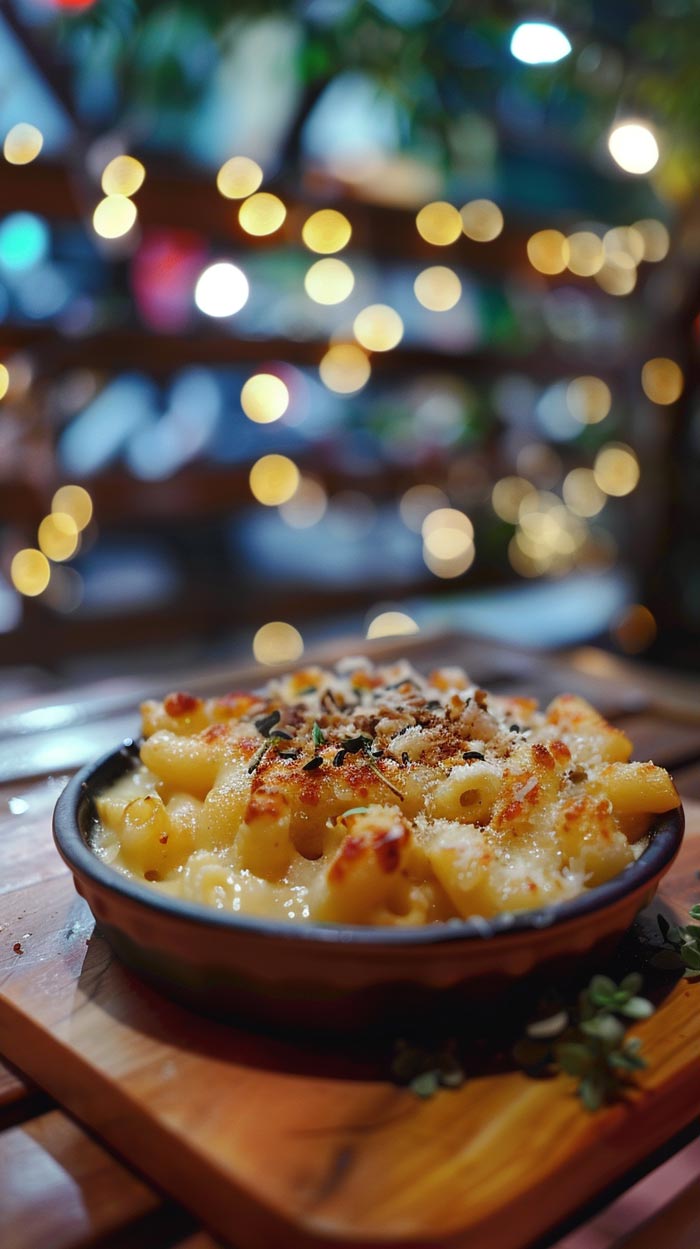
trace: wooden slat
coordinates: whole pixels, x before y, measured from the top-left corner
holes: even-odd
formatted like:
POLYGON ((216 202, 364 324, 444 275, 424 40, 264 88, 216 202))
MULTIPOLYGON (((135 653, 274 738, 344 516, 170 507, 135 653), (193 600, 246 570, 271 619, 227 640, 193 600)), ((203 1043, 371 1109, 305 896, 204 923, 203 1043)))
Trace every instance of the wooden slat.
POLYGON ((675 768, 689 761, 700 760, 700 721, 696 724, 680 722, 668 719, 657 713, 626 716, 618 722, 633 743, 633 757, 642 760, 651 760, 662 766, 675 768))
POLYGON ((0 1134, 0 1243, 10 1249, 77 1249, 90 1244, 154 1210, 161 1204, 161 1199, 60 1111, 54 1111, 0 1134))
POLYGON ((637 1231, 628 1236, 619 1244, 618 1249, 697 1249, 700 1242, 700 1180, 696 1179, 668 1206, 637 1231))
POLYGON ((31 1085, 0 1061, 0 1109, 13 1104, 29 1096, 32 1089, 31 1085))
POLYGON ((700 1242, 700 1182, 696 1179, 700 1165, 700 1140, 695 1140, 630 1188, 592 1219, 556 1243, 551 1249, 697 1249, 700 1242), (686 1238, 692 1230, 693 1238, 686 1238))

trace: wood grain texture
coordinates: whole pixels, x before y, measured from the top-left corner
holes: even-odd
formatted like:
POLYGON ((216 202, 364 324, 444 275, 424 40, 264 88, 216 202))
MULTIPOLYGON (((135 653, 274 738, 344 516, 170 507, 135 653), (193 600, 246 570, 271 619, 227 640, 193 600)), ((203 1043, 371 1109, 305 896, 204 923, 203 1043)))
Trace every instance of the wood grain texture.
POLYGON ((52 1112, 0 1133, 0 1242, 4 1249, 77 1249, 94 1242, 156 1208, 162 1201, 155 1193, 122 1166, 60 1111, 52 1112))
MULTIPOLYGON (((52 849, 43 784, 27 791, 28 812, 13 837, 0 836, 4 886, 0 956, 0 1049, 156 1183, 182 1201, 214 1232, 241 1247, 356 1244, 449 1245, 513 1249, 552 1226, 595 1192, 651 1152, 700 1111, 700 986, 680 982, 654 1017, 639 1027, 650 1063, 630 1101, 591 1118, 581 1110, 567 1078, 537 1082, 514 1070, 495 1075, 475 1074, 463 1089, 423 1102, 389 1084, 358 1058, 297 1049, 282 1039, 266 1039, 202 1020, 159 997, 117 966, 52 849), (21 855, 10 843, 23 841, 21 855), (23 954, 12 950, 21 938, 23 954)), ((663 892, 665 905, 682 909, 698 892, 696 870, 700 862, 700 808, 691 806, 685 848, 663 892)))

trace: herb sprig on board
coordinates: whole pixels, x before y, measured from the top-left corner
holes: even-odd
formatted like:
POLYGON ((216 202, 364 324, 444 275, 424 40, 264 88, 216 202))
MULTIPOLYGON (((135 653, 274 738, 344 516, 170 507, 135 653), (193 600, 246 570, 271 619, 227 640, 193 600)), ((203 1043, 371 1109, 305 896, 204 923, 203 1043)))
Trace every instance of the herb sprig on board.
MULTIPOLYGON (((657 918, 658 927, 664 942, 664 947, 656 952, 651 959, 651 965, 659 970, 674 971, 682 970, 685 976, 692 979, 700 976, 700 924, 692 923, 685 925, 672 925, 660 914, 657 918)), ((689 911, 689 915, 692 920, 700 920, 700 904, 694 904, 689 911)))
POLYGON ((513 1057, 529 1072, 560 1071, 577 1078, 577 1091, 583 1105, 590 1112, 621 1097, 631 1074, 647 1066, 641 1051, 641 1039, 625 1037, 628 1022, 648 1018, 655 1010, 651 1001, 639 995, 643 982, 640 974, 635 972, 624 977, 619 984, 606 975, 595 975, 580 995, 572 1011, 562 1011, 549 1020, 539 1020, 528 1027, 526 1036, 514 1046, 513 1057))

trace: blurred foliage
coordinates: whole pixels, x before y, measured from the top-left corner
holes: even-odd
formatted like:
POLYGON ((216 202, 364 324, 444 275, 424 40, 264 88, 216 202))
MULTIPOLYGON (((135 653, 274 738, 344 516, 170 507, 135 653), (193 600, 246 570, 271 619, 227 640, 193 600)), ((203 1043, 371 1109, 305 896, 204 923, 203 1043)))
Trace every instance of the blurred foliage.
POLYGON ((697 118, 700 113, 700 77, 697 73, 697 50, 700 45, 700 0, 656 0, 652 3, 610 5, 607 0, 561 0, 547 6, 547 18, 562 25, 573 42, 573 54, 555 65, 534 68, 516 63, 509 52, 509 33, 518 20, 531 15, 519 0, 373 0, 307 0, 293 4, 270 0, 152 0, 98 0, 92 7, 60 16, 56 29, 65 55, 76 71, 95 65, 114 76, 114 122, 151 108, 177 112, 191 109, 206 89, 220 51, 244 24, 273 14, 293 21, 302 31, 297 61, 310 106, 324 84, 341 71, 360 70, 395 101, 405 132, 401 137, 406 148, 438 143, 445 166, 464 164, 465 154, 461 120, 466 112, 498 114, 498 90, 507 83, 511 116, 528 115, 531 125, 546 123, 586 152, 622 110, 628 115, 639 112, 670 132, 668 190, 681 196, 700 173, 697 118))

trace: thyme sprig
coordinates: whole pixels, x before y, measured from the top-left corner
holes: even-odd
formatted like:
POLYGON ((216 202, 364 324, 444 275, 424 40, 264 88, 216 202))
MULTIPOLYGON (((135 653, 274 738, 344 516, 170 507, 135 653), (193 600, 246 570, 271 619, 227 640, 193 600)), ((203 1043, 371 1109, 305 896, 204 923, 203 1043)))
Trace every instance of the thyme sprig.
MULTIPOLYGON (((685 977, 693 979, 700 976, 700 924, 692 923, 685 925, 671 925, 663 915, 657 915, 658 927, 664 942, 664 947, 651 957, 650 961, 652 966, 660 970, 682 970, 685 977)), ((693 904, 688 913, 692 920, 700 920, 700 904, 693 904)))
POLYGON ((466 1078, 464 1070, 456 1055, 454 1043, 448 1043, 436 1050, 432 1050, 414 1045, 402 1038, 396 1042, 391 1065, 392 1076, 397 1083, 407 1087, 419 1098, 428 1098, 437 1092, 440 1087, 455 1089, 462 1086, 466 1078))
POLYGON ((581 993, 574 1010, 560 1012, 550 1021, 538 1021, 529 1026, 525 1037, 515 1045, 512 1056, 529 1072, 560 1071, 577 1078, 577 1091, 583 1105, 588 1111, 595 1111, 622 1096, 632 1073, 646 1067, 639 1038, 625 1038, 627 1022, 647 1018, 655 1011, 653 1004, 639 994, 643 978, 636 972, 628 975, 618 984, 608 976, 596 974, 581 993), (546 1025, 550 1022, 554 1025, 548 1035, 546 1025))

